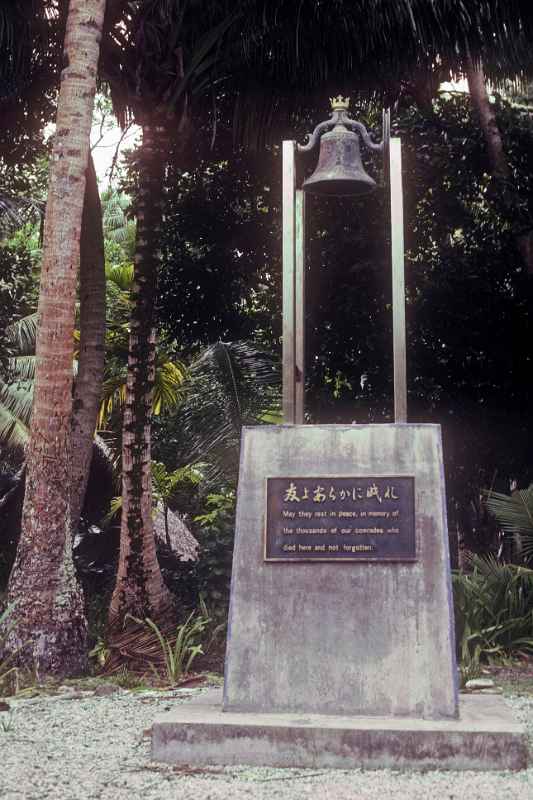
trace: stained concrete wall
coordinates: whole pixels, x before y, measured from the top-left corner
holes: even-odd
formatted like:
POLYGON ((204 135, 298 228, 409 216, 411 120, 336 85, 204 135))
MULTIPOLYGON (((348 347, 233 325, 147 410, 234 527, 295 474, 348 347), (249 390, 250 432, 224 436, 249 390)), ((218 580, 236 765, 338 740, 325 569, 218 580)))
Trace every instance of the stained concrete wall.
POLYGON ((310 426, 268 426, 244 429, 242 444, 224 692, 224 709, 230 711, 283 712, 370 715, 398 715, 432 719, 457 716, 458 706, 449 556, 440 426, 423 424, 394 425, 310 426), (266 509, 266 476, 374 476, 381 475, 415 475, 415 512, 418 561, 413 563, 297 562, 266 563, 263 559, 263 532, 266 509))

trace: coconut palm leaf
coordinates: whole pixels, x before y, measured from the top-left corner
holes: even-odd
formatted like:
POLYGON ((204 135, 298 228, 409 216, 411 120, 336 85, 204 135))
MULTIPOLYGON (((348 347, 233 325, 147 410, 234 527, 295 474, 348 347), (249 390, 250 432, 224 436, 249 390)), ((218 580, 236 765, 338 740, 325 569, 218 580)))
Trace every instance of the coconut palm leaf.
POLYGON ((97 420, 97 429, 102 430, 105 428, 106 424, 115 411, 124 407, 126 396, 126 370, 123 366, 119 373, 107 378, 103 383, 102 390, 102 400, 97 420))
POLYGON ((20 381, 9 383, 0 382, 0 407, 21 420, 25 425, 29 425, 31 415, 33 396, 33 381, 20 381))
POLYGON ((12 413, 0 401, 0 444, 7 450, 15 450, 24 449, 29 439, 29 427, 22 422, 22 420, 12 413))
POLYGON ((103 194, 102 199, 103 228, 105 236, 109 239, 118 243, 122 243, 135 234, 135 223, 133 219, 128 219, 127 212, 131 204, 130 198, 124 193, 110 189, 103 194))
POLYGON ((35 376, 35 371, 36 359, 35 355, 22 355, 20 356, 15 356, 9 359, 8 366, 9 373, 17 381, 33 381, 35 376))
POLYGON ((107 288, 113 290, 119 290, 124 293, 129 293, 133 284, 134 269, 133 264, 127 263, 123 264, 106 266, 106 272, 107 288))
POLYGON ((162 504, 164 510, 168 508, 179 487, 184 485, 189 487, 198 485, 203 479, 203 464, 188 464, 169 472, 163 462, 152 461, 151 468, 153 502, 154 506, 162 504))
POLYGON ((35 359, 34 352, 36 331, 37 315, 33 314, 12 323, 6 330, 8 340, 16 354, 8 359, 7 374, 0 381, 0 444, 7 449, 17 449, 22 448, 26 445, 29 435, 29 427, 33 398, 33 381, 35 369, 35 359))
MULTIPOLYGON (((182 400, 186 369, 185 365, 178 360, 169 358, 165 353, 158 353, 156 360, 153 402, 153 413, 157 415, 164 411, 172 410, 182 400)), ((103 385, 103 396, 97 423, 98 429, 103 429, 114 412, 123 408, 126 400, 127 367, 125 363, 117 368, 116 362, 111 368, 118 371, 108 376, 103 385)))
POLYGON ((232 12, 210 30, 196 43, 196 47, 192 53, 183 76, 174 88, 168 103, 173 106, 177 102, 184 92, 189 91, 195 93, 194 81, 198 80, 206 71, 211 70, 217 65, 220 59, 220 45, 224 36, 231 27, 242 15, 242 10, 232 12), (213 56, 213 49, 217 51, 213 56))
POLYGON ((18 355, 34 355, 37 330, 38 316, 36 312, 22 318, 8 326, 7 331, 8 339, 16 351, 18 355))
POLYGON ((153 409, 153 414, 160 414, 162 410, 170 410, 176 407, 184 397, 184 382, 187 374, 185 365, 181 362, 175 360, 171 361, 161 354, 156 360, 156 367, 154 388, 153 409))
POLYGON ((28 380, 11 383, 7 383, 0 380, 0 444, 7 449, 17 449, 25 446, 29 436, 29 427, 33 397, 33 381, 28 380))
POLYGON ((494 85, 503 85, 506 80, 530 74, 533 68, 530 47, 533 25, 533 8, 500 0, 484 0, 474 3, 469 0, 396 0, 330 0, 326 2, 293 2, 289 0, 248 0, 238 39, 234 42, 233 61, 229 70, 236 103, 233 123, 235 138, 251 148, 274 142, 295 128, 295 118, 305 118, 306 109, 315 106, 318 92, 321 106, 328 94, 349 93, 355 90, 394 102, 416 75, 438 74, 443 81, 458 75, 467 54, 483 59, 488 77, 494 85))
POLYGON ((10 236, 27 223, 37 221, 41 223, 44 216, 45 203, 32 198, 18 197, 13 196, 3 191, 0 191, 0 238, 4 238, 10 236))
POLYGON ((186 398, 180 410, 180 417, 184 428, 193 443, 190 460, 208 460, 212 471, 206 470, 206 478, 223 477, 231 481, 237 478, 241 431, 244 425, 257 425, 276 418, 280 401, 280 374, 278 362, 269 354, 246 342, 218 342, 205 349, 190 369, 190 377, 186 387, 186 398))
POLYGON ((487 508, 496 518, 503 532, 513 536, 518 546, 525 558, 529 559, 533 557, 533 483, 527 489, 514 491, 511 495, 507 495, 490 491, 485 492, 485 503, 487 508))
MULTIPOLYGON (((37 324, 37 314, 33 313, 11 324, 7 329, 8 338, 15 353, 7 362, 7 374, 0 381, 0 444, 8 449, 22 447, 27 443, 33 400, 33 390, 36 364, 35 347, 37 324)), ((77 373, 77 361, 73 359, 73 375, 77 373)))

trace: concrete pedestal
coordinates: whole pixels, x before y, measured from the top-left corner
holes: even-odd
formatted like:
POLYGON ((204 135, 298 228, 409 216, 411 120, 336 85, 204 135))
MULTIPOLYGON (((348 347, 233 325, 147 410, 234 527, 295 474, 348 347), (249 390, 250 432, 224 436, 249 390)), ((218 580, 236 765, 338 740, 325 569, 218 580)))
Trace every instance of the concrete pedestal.
POLYGON ((459 720, 418 720, 389 717, 357 717, 343 716, 240 713, 222 712, 220 690, 204 694, 155 720, 152 737, 152 756, 155 760, 178 765, 236 765, 354 769, 358 768, 490 770, 518 770, 527 767, 527 741, 523 726, 515 722, 503 699, 497 695, 461 696, 459 720))
POLYGON ((381 425, 314 425, 266 426, 243 429, 224 690, 224 710, 231 711, 410 716, 418 718, 452 718, 458 716, 453 612, 440 426, 423 424, 381 425), (266 477, 320 477, 326 493, 339 475, 371 480, 382 475, 414 477, 416 561, 332 562, 265 562, 263 541, 266 509, 266 477))

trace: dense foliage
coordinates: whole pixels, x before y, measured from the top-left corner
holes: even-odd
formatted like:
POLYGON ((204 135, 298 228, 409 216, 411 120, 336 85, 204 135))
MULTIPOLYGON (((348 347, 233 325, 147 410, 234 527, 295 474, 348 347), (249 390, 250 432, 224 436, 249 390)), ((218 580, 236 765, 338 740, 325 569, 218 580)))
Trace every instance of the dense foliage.
POLYGON ((35 295, 32 274, 33 265, 31 254, 22 243, 15 243, 11 245, 6 244, 0 245, 0 378, 6 378, 7 359, 15 353, 8 329, 11 324, 27 313, 35 295))
POLYGON ((533 571, 522 566, 501 563, 493 558, 477 557, 471 558, 471 572, 466 574, 458 573, 454 576, 454 590, 457 648, 460 661, 466 674, 475 672, 483 662, 492 664, 510 660, 520 654, 533 654, 533 571))

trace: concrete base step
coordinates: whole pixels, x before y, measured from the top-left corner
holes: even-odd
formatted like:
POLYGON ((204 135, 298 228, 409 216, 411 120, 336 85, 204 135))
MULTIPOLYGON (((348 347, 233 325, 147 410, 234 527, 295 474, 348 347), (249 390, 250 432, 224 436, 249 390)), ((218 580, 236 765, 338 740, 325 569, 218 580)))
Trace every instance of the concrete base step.
POLYGON ((152 756, 154 760, 181 765, 240 765, 284 767, 392 769, 519 770, 527 767, 527 740, 524 727, 516 721, 502 698, 497 695, 465 695, 460 697, 460 718, 450 720, 345 716, 239 713, 222 711, 222 690, 210 690, 155 720, 152 736, 152 756))

